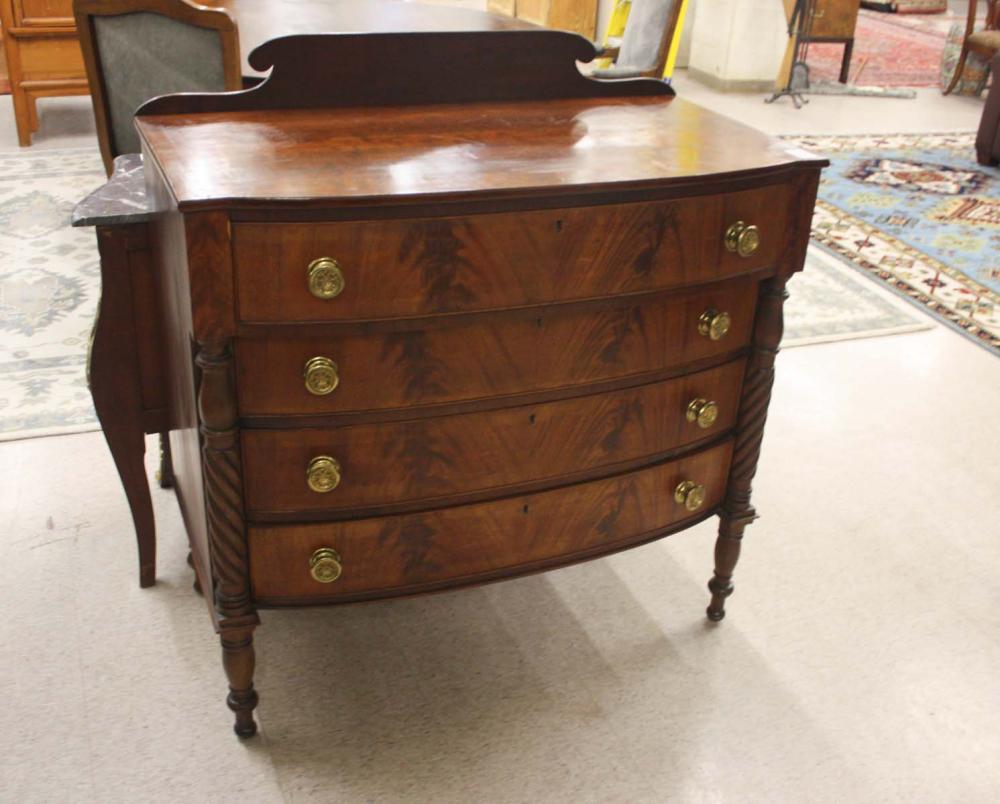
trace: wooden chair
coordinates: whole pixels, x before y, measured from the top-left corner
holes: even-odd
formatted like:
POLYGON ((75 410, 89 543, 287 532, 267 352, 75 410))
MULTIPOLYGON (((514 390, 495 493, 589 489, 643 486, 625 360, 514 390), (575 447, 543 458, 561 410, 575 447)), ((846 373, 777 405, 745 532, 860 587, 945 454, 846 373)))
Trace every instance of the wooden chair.
POLYGON ((615 61, 612 66, 595 70, 590 74, 596 78, 609 78, 662 77, 668 57, 670 46, 676 31, 682 4, 680 0, 632 0, 631 8, 619 48, 603 48, 601 55, 613 57, 615 61))
MULTIPOLYGON (((1000 0, 985 0, 986 11, 984 28, 975 31, 977 18, 978 0, 969 0, 969 7, 966 30, 961 52, 952 79, 943 94, 947 95, 952 92, 958 83, 964 70, 969 53, 975 53, 988 60, 1000 51, 1000 0)), ((994 76, 994 83, 998 79, 994 76)))
POLYGON ((223 10, 205 8, 180 0, 74 0, 73 7, 92 98, 101 152, 106 170, 110 176, 115 156, 139 151, 139 141, 133 125, 134 112, 144 102, 155 96, 180 92, 239 90, 243 88, 238 35, 235 21, 223 10))

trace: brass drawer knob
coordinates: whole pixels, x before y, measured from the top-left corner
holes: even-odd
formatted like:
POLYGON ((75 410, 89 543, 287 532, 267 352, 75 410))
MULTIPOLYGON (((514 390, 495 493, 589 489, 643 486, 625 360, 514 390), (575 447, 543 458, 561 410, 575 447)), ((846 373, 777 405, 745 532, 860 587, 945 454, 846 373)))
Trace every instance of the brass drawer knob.
POLYGON ((696 423, 699 428, 706 429, 712 426, 717 419, 719 411, 717 403, 703 398, 696 398, 689 403, 686 410, 686 418, 688 422, 696 423))
POLYGON ((721 312, 714 309, 709 309, 702 313, 698 320, 698 333, 709 338, 714 341, 722 339, 729 331, 731 326, 731 318, 729 314, 725 312, 721 312))
POLYGON ((330 456, 317 456, 310 461, 307 470, 307 481, 309 488, 318 493, 326 493, 335 489, 341 481, 341 468, 339 462, 330 456))
POLYGON ((724 243, 727 250, 745 258, 750 256, 756 252, 760 244, 760 235, 758 227, 754 225, 749 225, 742 221, 737 221, 728 227, 724 239, 724 243))
POLYGON ((321 257, 311 262, 308 267, 307 274, 309 291, 314 297, 325 300, 335 298, 344 290, 345 282, 342 270, 336 260, 328 257, 321 257))
POLYGON ((343 569, 342 560, 337 551, 331 548, 320 548, 313 553, 309 560, 310 573, 313 579, 320 583, 333 583, 341 577, 343 569))
POLYGON ((303 374, 307 391, 313 395, 322 396, 332 393, 337 387, 339 383, 338 365, 326 357, 318 356, 310 359, 306 362, 303 374))
POLYGON ((695 511, 699 509, 704 502, 705 492, 705 487, 690 480, 680 482, 674 492, 674 498, 677 503, 683 504, 688 511, 695 511))

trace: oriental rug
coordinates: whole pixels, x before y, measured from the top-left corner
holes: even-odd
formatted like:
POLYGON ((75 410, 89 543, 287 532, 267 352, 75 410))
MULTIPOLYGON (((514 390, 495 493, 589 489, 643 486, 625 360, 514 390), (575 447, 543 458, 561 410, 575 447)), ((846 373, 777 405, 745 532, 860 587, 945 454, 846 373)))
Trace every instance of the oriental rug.
MULTIPOLYGON (((849 83, 870 86, 893 87, 935 87, 939 85, 942 54, 944 50, 948 29, 941 30, 938 25, 928 24, 921 25, 900 23, 898 17, 865 10, 860 10, 858 19, 849 78, 849 83)), ((807 62, 810 69, 810 82, 836 81, 839 76, 843 47, 839 44, 814 44, 809 45, 807 62)))
POLYGON ((74 229, 70 227, 71 212, 77 201, 104 182, 106 176, 96 147, 52 150, 37 149, 0 152, 0 440, 99 429, 86 382, 87 351, 100 291, 99 259, 93 229, 74 229))
POLYGON ((979 165, 974 160, 974 133, 786 137, 797 145, 831 159, 831 167, 823 173, 813 225, 814 242, 982 346, 1000 356, 1000 170, 979 165))

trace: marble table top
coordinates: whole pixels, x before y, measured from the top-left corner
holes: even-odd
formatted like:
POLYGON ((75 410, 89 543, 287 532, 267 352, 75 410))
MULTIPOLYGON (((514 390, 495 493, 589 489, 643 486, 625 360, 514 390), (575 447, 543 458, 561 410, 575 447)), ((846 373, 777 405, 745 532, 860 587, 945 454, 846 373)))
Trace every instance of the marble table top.
POLYGON ((146 193, 142 158, 141 154, 125 154, 115 158, 112 174, 107 183, 91 193, 76 205, 72 215, 72 226, 77 227, 134 223, 146 221, 152 218, 156 211, 150 203, 146 193))

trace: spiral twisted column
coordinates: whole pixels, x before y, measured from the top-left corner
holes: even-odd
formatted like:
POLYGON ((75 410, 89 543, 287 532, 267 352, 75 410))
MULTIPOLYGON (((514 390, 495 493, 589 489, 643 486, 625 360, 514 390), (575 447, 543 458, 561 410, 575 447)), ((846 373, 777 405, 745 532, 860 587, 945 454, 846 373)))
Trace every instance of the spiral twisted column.
POLYGON ((779 276, 761 283, 753 335, 752 348, 740 400, 733 454, 725 497, 720 512, 720 525, 715 548, 714 575, 707 585, 712 595, 706 616, 713 621, 721 621, 725 615, 725 601, 733 592, 732 574, 739 558, 745 527, 757 517, 750 502, 752 480, 756 472, 774 377, 774 364, 783 332, 783 305, 788 296, 785 286, 787 277, 779 276))
POLYGON ((259 701, 253 686, 254 665, 253 632, 258 620, 250 595, 248 552, 244 516, 238 421, 232 356, 228 341, 202 343, 195 361, 201 375, 198 396, 199 415, 203 446, 203 469, 214 603, 219 616, 219 629, 223 652, 223 664, 229 683, 228 705, 235 715, 235 731, 241 737, 249 737, 256 733, 253 711, 259 701))

